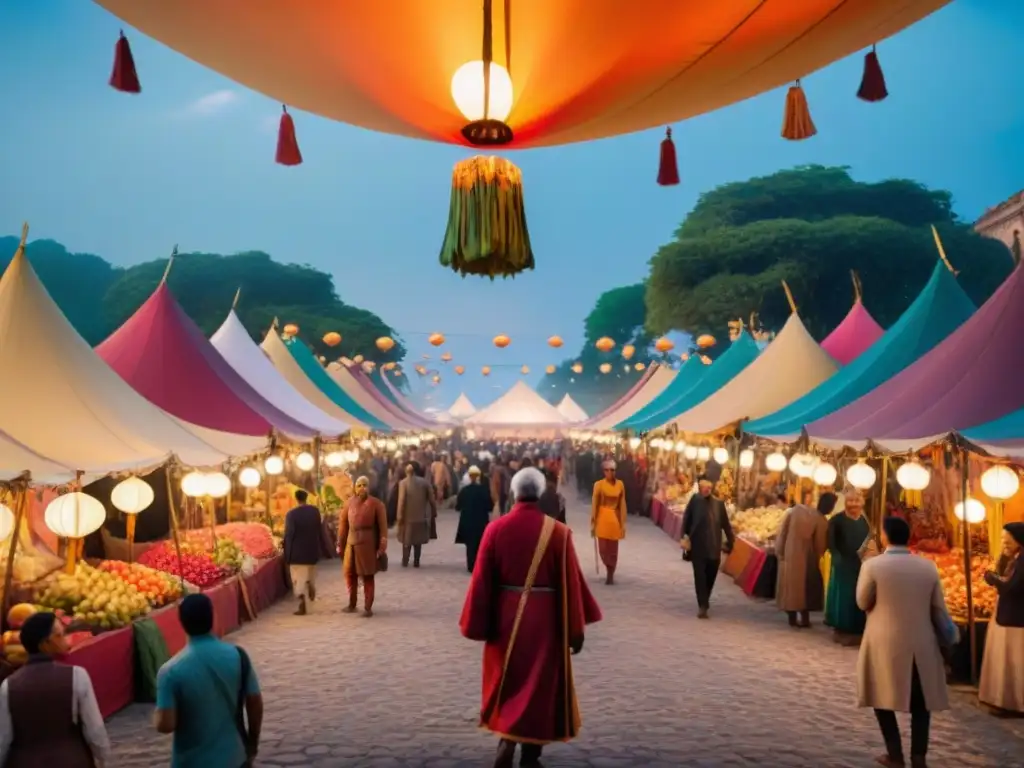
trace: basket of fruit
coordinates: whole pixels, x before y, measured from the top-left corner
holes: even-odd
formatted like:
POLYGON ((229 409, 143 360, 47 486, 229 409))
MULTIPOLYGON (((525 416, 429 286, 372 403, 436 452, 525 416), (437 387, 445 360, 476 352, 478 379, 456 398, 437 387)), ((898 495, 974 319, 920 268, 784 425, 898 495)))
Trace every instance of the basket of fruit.
POLYGON ((128 583, 112 573, 91 566, 85 563, 78 563, 73 574, 59 573, 45 580, 37 586, 36 603, 49 610, 62 610, 74 620, 101 630, 115 629, 125 626, 138 617, 149 613, 151 607, 146 597, 136 585, 128 583))

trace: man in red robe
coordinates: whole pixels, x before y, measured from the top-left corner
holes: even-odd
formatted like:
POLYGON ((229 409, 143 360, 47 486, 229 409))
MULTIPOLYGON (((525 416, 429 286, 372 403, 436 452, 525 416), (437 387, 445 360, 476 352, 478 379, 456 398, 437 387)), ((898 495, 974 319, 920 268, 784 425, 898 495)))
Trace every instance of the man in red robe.
POLYGON ((460 629, 466 638, 484 642, 482 701, 480 726, 500 736, 495 768, 511 768, 517 743, 522 747, 520 766, 538 766, 543 744, 574 739, 581 724, 574 687, 570 655, 581 652, 585 625, 601 620, 601 612, 592 595, 580 567, 568 527, 543 513, 537 502, 545 487, 545 477, 533 467, 518 471, 511 484, 516 503, 509 513, 487 526, 483 537, 460 621, 460 629))

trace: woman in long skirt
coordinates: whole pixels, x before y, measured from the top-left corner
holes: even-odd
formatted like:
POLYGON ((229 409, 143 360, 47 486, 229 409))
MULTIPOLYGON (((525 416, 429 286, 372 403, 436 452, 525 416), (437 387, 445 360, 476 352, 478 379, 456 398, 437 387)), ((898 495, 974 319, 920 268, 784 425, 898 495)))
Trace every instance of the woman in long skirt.
POLYGON ((852 644, 864 631, 867 616, 856 604, 856 588, 861 566, 861 549, 870 534, 870 526, 863 515, 864 501, 862 491, 852 488, 844 493, 845 507, 844 511, 833 516, 829 521, 827 541, 831 560, 831 568, 826 599, 825 624, 834 630, 836 642, 852 644))
POLYGON ((989 623, 979 689, 979 700, 989 706, 1007 713, 1024 713, 1024 563, 1020 557, 1024 544, 1024 521, 1004 525, 1003 540, 1003 552, 1001 573, 990 572, 985 574, 985 580, 999 591, 998 602, 995 619, 989 623))
POLYGON ((617 562, 619 543, 625 536, 626 513, 626 494, 623 482, 616 477, 616 465, 614 461, 608 460, 602 466, 604 477, 593 486, 592 506, 591 533, 597 540, 600 557, 606 569, 606 584, 613 584, 617 562))

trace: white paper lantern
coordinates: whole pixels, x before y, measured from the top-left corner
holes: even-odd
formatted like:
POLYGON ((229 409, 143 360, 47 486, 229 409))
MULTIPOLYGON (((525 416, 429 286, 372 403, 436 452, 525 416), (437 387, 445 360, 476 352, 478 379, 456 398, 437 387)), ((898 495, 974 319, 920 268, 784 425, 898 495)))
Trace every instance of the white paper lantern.
POLYGON ((753 450, 749 449, 743 449, 739 455, 739 464, 741 468, 748 469, 754 466, 755 455, 753 450))
POLYGON ((928 487, 931 477, 930 471, 916 460, 912 460, 901 465, 897 471, 896 476, 898 484, 904 489, 914 491, 922 491, 928 487))
POLYGON ((264 470, 269 475, 280 475, 284 470, 284 461, 279 455, 273 454, 264 459, 264 470))
POLYGON ((151 486, 139 477, 133 475, 117 484, 111 491, 111 502, 114 507, 126 514, 137 514, 149 507, 154 501, 154 492, 151 486))
POLYGON ((820 486, 832 486, 836 481, 838 474, 836 467, 827 462, 821 462, 815 468, 813 474, 813 481, 820 486))
POLYGON ((716 447, 712 454, 715 462, 723 466, 728 463, 730 456, 729 451, 723 447, 716 447))
POLYGON ((853 487, 862 490, 870 489, 875 484, 876 478, 876 472, 871 466, 861 460, 847 469, 845 477, 848 483, 853 487))
MULTIPOLYGON (((983 522, 986 517, 986 508, 982 502, 972 497, 966 498, 966 516, 968 524, 977 524, 983 522)), ((964 502, 957 502, 954 508, 954 516, 959 520, 964 520, 964 502)))
MULTIPOLYGON (((382 449, 385 447, 387 442, 386 439, 378 438, 374 441, 377 448, 382 449)), ((472 434, 470 431, 467 435, 468 439, 472 439, 472 434)))
POLYGON ((193 471, 182 477, 181 484, 181 489, 183 494, 189 497, 196 498, 201 497, 206 495, 206 481, 207 477, 205 473, 197 471, 193 471))
MULTIPOLYGON (((697 446, 690 445, 683 443, 683 451, 684 457, 688 460, 697 460, 699 452, 697 446)), ((679 443, 677 443, 676 449, 679 450, 679 443)))
POLYGON ((59 496, 49 503, 44 514, 44 521, 50 531, 59 536, 76 539, 83 538, 98 530, 106 520, 106 511, 102 503, 96 498, 84 493, 77 491, 59 496))
POLYGON ((307 452, 301 452, 296 456, 295 461, 296 466, 300 471, 309 472, 315 467, 315 459, 311 453, 307 452))
POLYGON ((239 473, 239 482, 243 487, 252 489, 259 487, 262 481, 262 476, 259 470, 255 467, 250 466, 242 469, 239 473))
POLYGON ((360 448, 364 450, 371 450, 373 447, 373 443, 370 439, 365 439, 359 442, 360 448))
POLYGON ((393 440, 388 440, 385 447, 388 452, 394 452, 398 447, 397 442, 393 440))
POLYGON ((226 497, 231 492, 231 482, 229 477, 222 472, 212 472, 205 475, 206 495, 216 499, 226 497))
POLYGON ((765 460, 765 465, 768 470, 774 472, 784 472, 788 464, 786 456, 782 453, 777 451, 768 455, 765 460))
POLYGON ((1014 496, 1020 488, 1020 483, 1017 473, 1008 467, 1001 465, 994 465, 984 472, 981 477, 981 486, 984 493, 989 497, 998 501, 1004 501, 1014 496))
POLYGON ((0 504, 0 541, 5 541, 10 537, 13 532, 15 523, 15 517, 11 509, 6 504, 0 504))
POLYGON ((630 448, 634 450, 639 447, 641 443, 641 439, 637 437, 632 437, 629 441, 630 448))
POLYGON ((697 459, 700 461, 708 461, 711 457, 711 451, 710 447, 706 446, 699 446, 697 453, 697 459))
POLYGON ((344 462, 344 454, 339 451, 334 451, 327 454, 324 459, 326 465, 331 468, 336 468, 341 466, 344 462))
POLYGON ((817 460, 814 456, 804 453, 795 453, 790 459, 788 465, 791 472, 796 476, 800 478, 812 478, 814 471, 817 464, 817 460))

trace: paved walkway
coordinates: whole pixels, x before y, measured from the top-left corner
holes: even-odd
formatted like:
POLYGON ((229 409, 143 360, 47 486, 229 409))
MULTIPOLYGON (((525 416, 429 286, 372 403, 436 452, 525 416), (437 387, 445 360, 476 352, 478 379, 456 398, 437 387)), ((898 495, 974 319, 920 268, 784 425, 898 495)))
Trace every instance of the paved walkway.
MULTIPOLYGON (((855 651, 832 645, 823 629, 792 631, 771 605, 751 601, 726 579, 714 596, 711 621, 696 620, 691 576, 673 543, 646 519, 632 520, 620 554, 620 584, 607 588, 595 575, 585 509, 577 505, 569 511, 580 555, 606 618, 590 631, 575 668, 584 726, 577 742, 547 748, 544 765, 605 768, 632 766, 870 766, 882 748, 872 713, 855 708, 855 651)), ((312 616, 294 617, 291 603, 281 604, 231 637, 249 650, 264 687, 267 713, 259 765, 331 767, 486 766, 496 746, 493 738, 475 729, 479 698, 480 647, 460 637, 457 625, 467 579, 463 548, 454 545, 455 513, 446 510, 439 523, 440 539, 426 547, 421 570, 395 568, 379 577, 374 619, 341 614, 343 585, 337 563, 321 569, 321 594, 312 616)), ((932 766, 1024 766, 1024 731, 1018 721, 1001 721, 980 712, 966 695, 956 697, 955 710, 933 718, 932 766)), ((170 739, 157 735, 149 725, 150 706, 134 705, 108 723, 118 768, 167 765, 170 739)))

